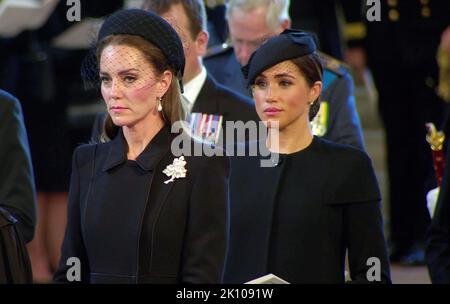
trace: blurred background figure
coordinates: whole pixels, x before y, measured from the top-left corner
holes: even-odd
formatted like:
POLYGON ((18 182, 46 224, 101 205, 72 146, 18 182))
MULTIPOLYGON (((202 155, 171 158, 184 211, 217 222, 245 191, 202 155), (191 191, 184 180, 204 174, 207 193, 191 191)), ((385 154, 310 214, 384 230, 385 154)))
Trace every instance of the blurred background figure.
POLYGON ((0 136, 2 143, 0 147, 0 212, 0 284, 9 283, 32 283, 32 271, 25 243, 32 241, 36 223, 36 197, 33 173, 27 136, 20 104, 17 99, 0 89, 0 136))
POLYGON ((219 45, 225 43, 228 37, 228 27, 227 22, 225 16, 226 9, 225 4, 226 0, 200 0, 205 2, 207 19, 207 26, 209 34, 209 39, 208 46, 211 47, 219 45))
POLYGON ((340 60, 343 60, 343 51, 344 47, 342 21, 342 10, 341 1, 337 0, 324 0, 320 1, 302 0, 291 1, 290 12, 292 20, 292 28, 297 28, 313 32, 317 35, 319 42, 320 49, 324 52, 340 60))
MULTIPOLYGON (((450 284, 450 196, 449 198, 450 192, 450 166, 447 165, 444 171, 444 175, 435 212, 427 235, 426 260, 431 279, 433 283, 444 284, 450 284)), ((450 150, 447 148, 447 163, 450 159, 449 156, 450 150)))
POLYGON ((0 206, 8 210, 19 221, 18 225, 24 239, 27 243, 31 241, 34 235, 36 222, 36 196, 34 179, 30 153, 27 135, 23 118, 22 109, 18 100, 6 92, 0 89, 0 138, 2 138, 2 144, 0 147, 0 158, 2 161, 0 165, 0 206))
MULTIPOLYGON (((436 206, 434 210, 430 210, 432 217, 432 221, 429 229, 427 235, 426 260, 432 282, 440 284, 450 284, 450 199, 449 195, 450 187, 450 149, 448 149, 448 136, 450 136, 449 116, 447 113, 446 122, 443 128, 446 138, 445 145, 447 149, 447 153, 445 161, 447 164, 444 168, 443 180, 442 181, 436 206)), ((439 48, 438 62, 440 67, 439 90, 439 94, 446 102, 450 101, 450 80, 449 76, 450 64, 450 27, 447 27, 441 37, 441 42, 439 48)))
POLYGON ((424 242, 425 232, 430 222, 426 206, 425 193, 435 186, 430 152, 425 137, 425 123, 432 122, 441 129, 447 106, 436 93, 439 76, 436 58, 438 47, 443 33, 450 24, 450 2, 426 0, 402 1, 395 0, 381 1, 380 12, 380 21, 368 22, 366 15, 368 8, 363 0, 358 8, 353 1, 343 1, 348 21, 352 22, 355 36, 345 57, 356 73, 364 73, 367 63, 373 75, 379 97, 378 106, 385 130, 389 181, 391 261, 410 265, 424 264, 424 242), (365 25, 356 21, 365 21, 365 25))
MULTIPOLYGON (((40 28, 21 31, 17 36, 0 38, 0 87, 9 91, 18 97, 22 103, 35 173, 38 207, 38 216, 35 237, 28 247, 33 268, 35 282, 49 282, 58 263, 66 222, 67 194, 70 172, 71 154, 74 147, 81 142, 87 142, 89 138, 89 128, 93 121, 83 106, 91 106, 98 97, 98 92, 84 90, 80 75, 80 67, 86 53, 85 46, 67 45, 60 42, 65 34, 79 26, 82 22, 70 22, 67 18, 68 6, 65 1, 56 1, 57 5, 40 28)), ((81 21, 90 17, 101 17, 123 6, 123 1, 114 0, 106 3, 98 1, 81 1, 81 21)))

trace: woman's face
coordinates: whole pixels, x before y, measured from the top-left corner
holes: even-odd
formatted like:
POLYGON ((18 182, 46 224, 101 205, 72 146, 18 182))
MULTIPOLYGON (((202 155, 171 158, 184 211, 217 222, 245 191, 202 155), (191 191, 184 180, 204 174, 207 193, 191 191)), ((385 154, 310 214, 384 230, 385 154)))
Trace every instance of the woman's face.
POLYGON ((306 126, 309 121, 309 112, 310 106, 308 103, 315 101, 319 95, 322 87, 321 82, 316 82, 311 88, 297 66, 291 61, 284 61, 266 70, 255 79, 255 83, 252 88, 253 93, 256 103, 256 110, 261 120, 265 122, 268 127, 272 126, 274 122, 278 122, 280 131, 291 125, 299 123, 306 126))
POLYGON ((114 124, 120 127, 126 126, 132 127, 141 121, 148 119, 163 119, 157 110, 158 104, 157 98, 162 97, 170 86, 171 76, 170 72, 165 72, 161 77, 156 75, 152 66, 138 49, 124 45, 107 45, 101 53, 100 62, 101 91, 109 113, 114 124))

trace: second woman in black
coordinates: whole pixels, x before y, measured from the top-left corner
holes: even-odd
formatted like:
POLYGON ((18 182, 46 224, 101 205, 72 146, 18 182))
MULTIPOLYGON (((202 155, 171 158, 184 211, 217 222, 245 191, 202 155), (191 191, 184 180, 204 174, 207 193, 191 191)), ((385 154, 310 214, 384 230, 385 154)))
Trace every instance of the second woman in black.
POLYGON ((231 221, 230 248, 226 263, 225 282, 242 283, 272 273, 291 283, 344 283, 346 252, 348 251, 350 277, 353 282, 390 282, 389 269, 380 208, 380 195, 375 175, 369 158, 364 152, 348 146, 336 144, 313 136, 310 124, 318 110, 322 83, 322 68, 313 37, 308 33, 292 30, 287 30, 280 35, 270 39, 254 53, 244 71, 252 88, 257 112, 261 119, 271 131, 265 140, 247 145, 250 152, 259 149, 259 157, 233 157, 230 182, 231 204, 231 221), (272 160, 280 159, 271 167, 263 167, 261 161, 268 151, 272 152, 272 160))

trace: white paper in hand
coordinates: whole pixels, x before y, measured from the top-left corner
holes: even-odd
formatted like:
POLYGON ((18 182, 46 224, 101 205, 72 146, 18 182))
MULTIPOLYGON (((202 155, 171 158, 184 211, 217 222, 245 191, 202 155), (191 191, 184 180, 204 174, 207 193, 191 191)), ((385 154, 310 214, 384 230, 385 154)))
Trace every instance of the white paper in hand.
POLYGON ((437 203, 437 201, 439 196, 440 186, 429 191, 426 196, 427 202, 427 207, 431 218, 433 218, 437 203))
POLYGON ((290 284, 290 283, 273 274, 269 274, 264 276, 263 276, 247 282, 244 284, 290 284))

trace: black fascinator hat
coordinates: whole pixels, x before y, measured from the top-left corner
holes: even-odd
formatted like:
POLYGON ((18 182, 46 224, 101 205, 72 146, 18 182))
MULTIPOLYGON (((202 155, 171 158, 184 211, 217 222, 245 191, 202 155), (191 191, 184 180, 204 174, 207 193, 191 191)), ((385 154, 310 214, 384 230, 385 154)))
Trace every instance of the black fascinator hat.
POLYGON ((279 35, 271 38, 252 54, 247 65, 242 68, 242 71, 247 81, 247 87, 253 85, 255 80, 258 75, 267 69, 281 62, 314 53, 317 49, 317 40, 314 34, 299 30, 287 29, 279 35))
MULTIPOLYGON (((150 42, 160 49, 165 56, 169 64, 173 69, 180 84, 181 91, 183 92, 182 79, 184 73, 185 61, 183 45, 175 29, 164 19, 155 13, 139 9, 128 9, 118 11, 106 18, 99 31, 94 49, 108 36, 117 35, 132 35, 139 36, 150 42)), ((83 63, 82 70, 82 75, 84 80, 91 84, 99 83, 98 74, 98 64, 95 55, 95 51, 93 51, 90 57, 83 63)))

